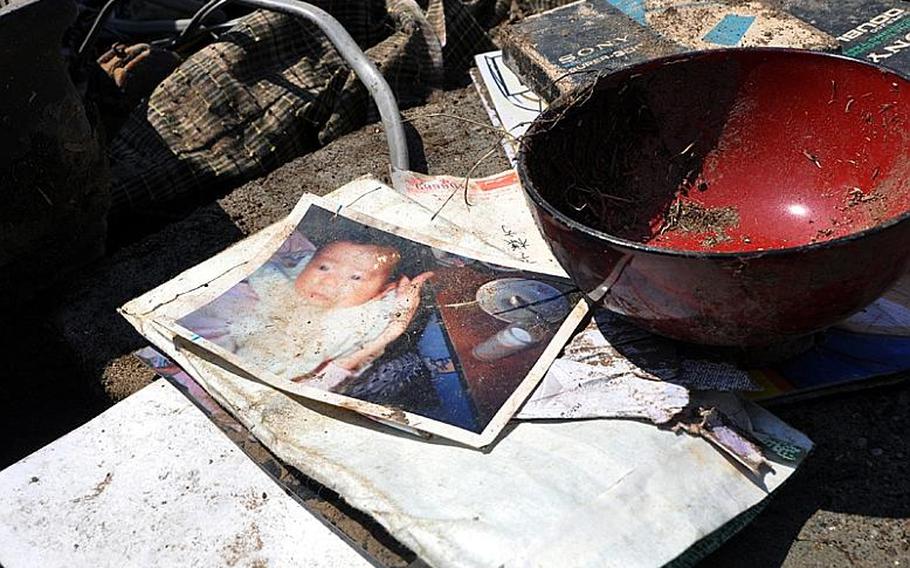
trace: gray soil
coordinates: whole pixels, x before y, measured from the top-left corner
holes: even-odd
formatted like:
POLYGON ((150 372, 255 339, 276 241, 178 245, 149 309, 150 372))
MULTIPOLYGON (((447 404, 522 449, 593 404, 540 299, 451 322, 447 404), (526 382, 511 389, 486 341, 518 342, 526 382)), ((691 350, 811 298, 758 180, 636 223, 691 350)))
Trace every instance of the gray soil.
MULTIPOLYGON (((377 126, 369 126, 240 187, 183 218, 116 250, 63 285, 13 312, 0 315, 6 329, 5 353, 0 359, 0 375, 5 379, 0 418, 8 437, 0 452, 0 468, 8 465, 94 416, 106 407, 155 379, 130 353, 146 344, 115 312, 115 308, 287 214, 303 192, 327 193, 350 179, 368 173, 383 175, 388 163, 384 134, 377 126)), ((901 566, 910 564, 910 423, 910 384, 906 383, 774 408, 781 418, 810 436, 818 446, 800 471, 783 487, 756 520, 703 562, 703 566, 901 566)), ((405 113, 411 120, 414 163, 429 172, 462 175, 496 143, 496 136, 485 128, 447 117, 425 117, 432 113, 454 114, 487 124, 488 119, 472 87, 439 95, 430 104, 405 113)), ((414 556, 388 542, 389 536, 360 518, 333 497, 315 495, 307 502, 385 563, 405 566, 414 556)), ((476 176, 498 172, 509 166, 500 152, 476 169, 476 176)))

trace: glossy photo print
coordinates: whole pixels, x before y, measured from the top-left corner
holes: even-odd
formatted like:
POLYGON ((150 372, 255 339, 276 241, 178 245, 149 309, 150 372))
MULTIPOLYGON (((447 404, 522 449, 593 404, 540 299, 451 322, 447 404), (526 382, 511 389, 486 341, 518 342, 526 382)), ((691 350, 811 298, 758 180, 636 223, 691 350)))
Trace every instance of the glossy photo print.
POLYGON ((566 279, 502 266, 411 240, 310 204, 294 229, 276 248, 270 257, 227 291, 178 320, 174 330, 195 348, 242 370, 244 374, 285 391, 350 409, 401 427, 431 433, 478 447, 490 443, 539 381, 584 312, 574 286, 566 279))

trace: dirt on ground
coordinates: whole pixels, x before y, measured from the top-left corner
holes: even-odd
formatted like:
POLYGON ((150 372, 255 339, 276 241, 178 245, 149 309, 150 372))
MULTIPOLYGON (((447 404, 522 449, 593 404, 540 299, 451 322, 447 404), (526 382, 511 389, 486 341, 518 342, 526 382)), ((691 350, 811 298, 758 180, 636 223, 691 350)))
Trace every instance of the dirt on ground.
MULTIPOLYGON (((0 365, 5 394, 0 399, 0 418, 9 436, 0 453, 0 467, 5 467, 98 414, 107 406, 137 390, 155 378, 130 353, 146 344, 115 312, 116 307, 286 215, 303 192, 325 193, 366 172, 384 175, 388 162, 384 133, 376 126, 368 126, 314 153, 296 159, 268 175, 244 185, 158 230, 122 247, 30 305, 0 316, 7 329, 0 365)), ((818 446, 798 473, 779 491, 756 520, 701 564, 705 566, 902 566, 910 564, 910 491, 907 466, 910 454, 910 383, 772 408, 777 415, 812 438, 818 446)), ((463 176, 498 140, 489 129, 440 114, 462 116, 486 125, 488 120, 472 88, 440 94, 428 105, 408 112, 416 169, 463 176)), ((357 516, 334 496, 317 491, 312 506, 356 540, 391 564, 408 563, 408 553, 382 542, 383 536, 360 520, 350 525, 345 519, 357 516)), ((493 173, 508 167, 503 155, 497 153, 477 169, 477 176, 493 173)))

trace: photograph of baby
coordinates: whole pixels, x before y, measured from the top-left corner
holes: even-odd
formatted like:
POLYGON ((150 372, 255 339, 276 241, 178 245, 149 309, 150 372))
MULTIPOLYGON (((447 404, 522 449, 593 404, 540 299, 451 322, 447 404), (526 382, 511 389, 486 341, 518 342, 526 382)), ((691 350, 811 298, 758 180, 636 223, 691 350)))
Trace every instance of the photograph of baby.
POLYGON ((465 432, 462 442, 489 438, 492 430, 498 430, 528 394, 550 363, 541 356, 555 357, 562 345, 551 345, 559 330, 575 326, 567 320, 581 297, 566 279, 503 267, 448 252, 363 224, 314 205, 309 207, 299 224, 268 260, 226 292, 176 322, 190 332, 187 336, 264 382, 293 393, 350 408, 382 418, 402 415, 401 424, 453 438, 453 429, 465 432), (367 404, 343 404, 352 400, 367 404))

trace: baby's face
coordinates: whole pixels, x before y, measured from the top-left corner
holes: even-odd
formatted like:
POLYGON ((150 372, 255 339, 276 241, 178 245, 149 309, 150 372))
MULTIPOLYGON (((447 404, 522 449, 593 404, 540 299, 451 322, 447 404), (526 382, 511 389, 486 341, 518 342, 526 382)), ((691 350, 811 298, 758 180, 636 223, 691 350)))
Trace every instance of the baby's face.
POLYGON ((350 307, 360 305, 376 297, 384 288, 398 261, 398 254, 392 249, 371 245, 354 243, 341 241, 327 245, 316 252, 314 256, 297 278, 295 282, 295 288, 298 294, 308 304, 328 308, 350 307))

